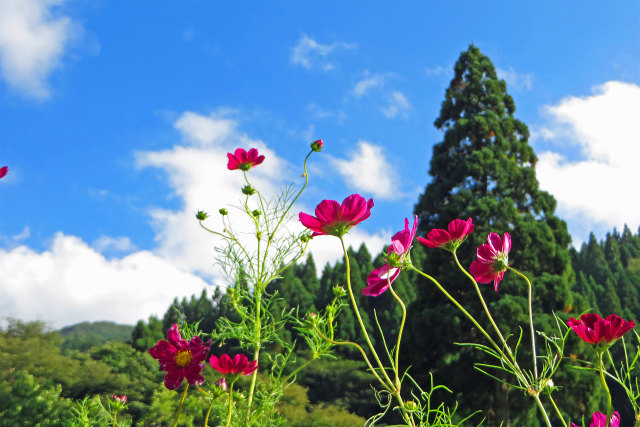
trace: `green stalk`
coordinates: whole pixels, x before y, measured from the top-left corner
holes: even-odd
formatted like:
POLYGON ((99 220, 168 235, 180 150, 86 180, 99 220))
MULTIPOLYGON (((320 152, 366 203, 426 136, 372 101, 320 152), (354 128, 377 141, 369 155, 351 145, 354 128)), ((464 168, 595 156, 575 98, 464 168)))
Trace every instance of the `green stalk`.
POLYGON ((560 411, 551 395, 551 393, 549 393, 548 396, 554 408, 564 427, 567 427, 567 425, 560 411))
POLYGON ((547 427, 552 427, 551 423, 549 419, 545 409, 540 400, 538 392, 534 395, 534 400, 535 398, 536 402, 544 417, 547 427))
POLYGON ((228 416, 226 424, 226 427, 230 427, 229 426, 231 422, 232 414, 233 403, 233 399, 232 395, 233 387, 235 381, 234 381, 230 383, 229 388, 229 402, 228 416))
POLYGON ((389 289, 394 297, 400 305, 402 309, 402 318, 398 334, 398 337, 395 354, 395 368, 394 366, 396 386, 398 390, 400 389, 399 372, 399 357, 401 341, 404 327, 406 320, 406 308, 403 302, 395 292, 392 287, 390 281, 389 276, 387 279, 389 283, 389 289))
POLYGON ((611 394, 606 382, 604 372, 603 355, 604 351, 600 350, 598 355, 599 363, 599 372, 602 383, 606 391, 608 400, 607 402, 606 421, 606 427, 610 427, 610 420, 612 413, 612 403, 611 394))
POLYGON ((187 393, 188 387, 189 389, 189 384, 187 384, 182 395, 179 405, 176 415, 175 421, 173 427, 176 427, 178 423, 179 418, 181 411, 182 406, 187 393))
POLYGON ((523 274, 511 267, 506 267, 521 277, 527 282, 528 288, 528 299, 529 319, 530 325, 531 339, 533 358, 534 374, 537 382, 538 378, 537 361, 536 353, 535 334, 533 322, 532 309, 532 287, 531 283, 527 277, 523 274))
POLYGON ((393 383, 387 374, 384 366, 381 362, 371 342, 370 338, 362 320, 356 301, 354 297, 350 277, 350 267, 349 258, 342 236, 339 237, 344 252, 346 269, 347 286, 353 308, 367 344, 375 359, 387 383, 392 389, 394 388, 393 383))

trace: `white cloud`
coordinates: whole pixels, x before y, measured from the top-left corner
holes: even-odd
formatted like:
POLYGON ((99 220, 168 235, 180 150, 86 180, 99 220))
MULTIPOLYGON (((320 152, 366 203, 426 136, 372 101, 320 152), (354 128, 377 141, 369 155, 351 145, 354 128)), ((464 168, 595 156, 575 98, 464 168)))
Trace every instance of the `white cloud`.
POLYGON ((593 89, 593 95, 580 97, 567 97, 555 105, 544 108, 550 119, 535 135, 551 140, 552 144, 565 148, 577 147, 577 157, 569 158, 557 152, 547 151, 540 153, 537 165, 537 174, 541 187, 554 195, 558 201, 560 215, 578 219, 587 226, 586 230, 575 230, 575 241, 585 240, 588 232, 598 227, 605 227, 609 230, 614 227, 621 229, 625 223, 635 230, 640 224, 640 202, 635 188, 640 180, 640 169, 637 165, 637 160, 640 156, 640 147, 638 143, 637 116, 640 109, 640 86, 629 83, 610 81, 593 89))
POLYGON ((394 118, 400 114, 406 116, 406 112, 412 107, 406 98, 402 93, 398 91, 394 91, 388 98, 388 105, 381 109, 383 115, 388 118, 394 118))
POLYGON ((444 76, 448 74, 453 72, 453 66, 448 67, 444 67, 439 65, 434 67, 429 67, 425 69, 425 72, 427 76, 444 76))
POLYGON ((395 168, 392 165, 386 158, 382 147, 366 141, 358 141, 357 150, 350 152, 348 160, 340 159, 335 158, 331 159, 332 166, 338 171, 348 186, 354 190, 372 195, 377 198, 389 200, 401 197, 402 195, 398 188, 399 182, 395 168))
POLYGON ((129 237, 123 236, 116 237, 106 236, 102 235, 93 242, 91 246, 97 251, 101 253, 108 252, 131 252, 137 250, 136 246, 129 237))
POLYGON ((365 75, 363 79, 357 82, 352 89, 352 93, 355 97, 359 98, 366 94, 370 90, 374 88, 379 88, 383 87, 384 83, 386 77, 381 74, 375 74, 371 75, 365 70, 365 75))
POLYGON ((504 79, 510 89, 514 89, 519 91, 530 90, 532 89, 534 79, 532 74, 524 74, 518 73, 511 67, 508 69, 496 68, 496 71, 500 79, 504 79))
POLYGON ((297 43, 292 49, 290 60, 292 64, 299 65, 308 70, 319 68, 324 71, 329 71, 335 68, 335 63, 331 61, 330 56, 334 51, 355 49, 358 46, 352 43, 339 42, 335 42, 331 44, 322 44, 317 42, 305 34, 299 39, 297 43))
POLYGON ((50 94, 47 79, 51 72, 62 66, 62 57, 69 43, 81 30, 80 25, 67 16, 61 16, 55 12, 55 8, 63 3, 63 0, 1 0, 0 5, 0 65, 3 77, 11 87, 28 96, 39 99, 47 98, 50 94))

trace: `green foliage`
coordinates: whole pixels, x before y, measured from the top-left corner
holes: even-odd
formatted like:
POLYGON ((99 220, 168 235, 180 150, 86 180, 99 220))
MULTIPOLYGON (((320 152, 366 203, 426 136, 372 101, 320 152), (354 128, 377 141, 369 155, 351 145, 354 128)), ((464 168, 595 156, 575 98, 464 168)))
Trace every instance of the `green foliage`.
POLYGON ((126 325, 120 325, 113 322, 103 321, 97 322, 84 322, 62 328, 59 332, 64 339, 62 346, 62 350, 76 350, 83 351, 96 346, 112 341, 126 342, 131 336, 132 330, 132 326, 126 325))

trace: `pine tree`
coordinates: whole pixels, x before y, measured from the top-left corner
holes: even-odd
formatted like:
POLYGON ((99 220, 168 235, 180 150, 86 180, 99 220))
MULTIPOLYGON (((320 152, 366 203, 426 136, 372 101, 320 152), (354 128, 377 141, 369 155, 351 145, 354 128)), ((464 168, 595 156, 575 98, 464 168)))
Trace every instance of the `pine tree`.
MULTIPOLYGON (((476 229, 458 251, 458 256, 466 268, 474 258, 476 247, 485 242, 489 232, 510 233, 513 243, 510 258, 511 265, 532 278, 537 329, 551 329, 555 322, 550 314, 552 310, 560 311, 573 304, 570 287, 574 279, 568 248, 570 239, 565 222, 555 216, 556 200, 549 194, 539 189, 535 173, 536 155, 528 143, 529 133, 527 126, 515 117, 515 103, 507 92, 505 81, 498 78, 493 63, 472 44, 460 57, 454 67, 455 76, 447 90, 435 126, 444 132, 444 140, 434 145, 429 174, 433 177, 416 204, 415 212, 420 218, 419 231, 423 234, 434 228, 446 228, 450 220, 473 218, 476 229)), ((462 405, 472 409, 485 409, 490 426, 504 419, 507 426, 511 422, 519 425, 538 425, 525 417, 534 403, 530 400, 525 407, 519 392, 506 393, 502 386, 470 370, 472 363, 480 357, 477 352, 456 346, 452 342, 482 342, 482 338, 466 319, 426 280, 419 286, 420 296, 410 309, 411 359, 417 371, 432 371, 436 376, 436 381, 453 380, 445 383, 457 392, 456 398, 462 405)), ((508 272, 497 294, 489 284, 483 290, 496 320, 507 332, 519 334, 519 326, 527 324, 526 283, 508 272)), ((431 249, 422 265, 424 271, 436 277, 479 319, 484 319, 472 285, 457 269, 446 251, 431 249)))

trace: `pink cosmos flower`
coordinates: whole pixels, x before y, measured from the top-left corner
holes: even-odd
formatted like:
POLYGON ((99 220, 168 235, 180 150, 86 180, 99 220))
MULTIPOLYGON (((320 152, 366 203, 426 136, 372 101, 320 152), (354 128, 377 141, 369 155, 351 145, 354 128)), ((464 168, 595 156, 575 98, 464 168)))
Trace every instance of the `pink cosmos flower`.
POLYGON ((212 367, 224 375, 230 374, 233 375, 241 374, 247 376, 253 373, 258 367, 257 361, 253 361, 249 363, 247 356, 240 354, 235 355, 233 359, 227 354, 222 354, 219 358, 214 355, 212 355, 209 361, 212 367))
MULTIPOLYGON (((606 427, 606 414, 599 412, 594 412, 592 418, 592 420, 589 427, 606 427)), ((618 411, 614 411, 610 419, 610 427, 619 427, 621 419, 618 411)), ((571 427, 580 427, 572 422, 571 423, 571 427)))
POLYGON ((474 229, 471 217, 467 220, 455 219, 448 224, 448 231, 443 229, 433 229, 427 234, 427 238, 417 237, 418 241, 430 248, 442 248, 451 251, 455 250, 466 238, 474 229))
POLYGON ((7 175, 8 171, 8 167, 6 166, 4 166, 0 168, 0 178, 2 178, 7 175))
POLYGON ((353 194, 344 199, 343 203, 341 204, 334 200, 324 200, 318 204, 315 210, 315 217, 302 212, 299 213, 299 219, 302 224, 313 232, 312 237, 319 235, 330 235, 341 237, 356 225, 368 218, 371 214, 370 211, 374 204, 373 199, 366 200, 358 194, 353 194))
POLYGON ((367 279, 367 286, 361 291, 363 295, 372 296, 378 296, 386 291, 391 283, 396 279, 400 272, 402 264, 410 249, 417 230, 418 221, 418 217, 415 215, 413 226, 411 230, 409 228, 409 220, 405 217, 405 225, 404 229, 396 233, 392 238, 392 243, 388 249, 387 254, 387 258, 388 262, 381 267, 371 272, 367 279))
POLYGON ((195 337, 188 341, 182 338, 176 323, 167 331, 167 340, 160 340, 149 352, 153 358, 159 360, 159 367, 161 371, 167 371, 164 381, 165 386, 172 391, 179 388, 185 377, 190 385, 200 385, 206 380, 201 374, 204 367, 204 362, 207 354, 210 348, 210 342, 205 344, 199 337, 195 337))
POLYGON ((494 288, 497 293, 499 283, 503 278, 508 265, 508 254, 511 248, 511 238, 509 234, 505 232, 502 240, 498 234, 492 232, 488 236, 488 244, 481 245, 477 250, 477 261, 473 261, 470 266, 470 272, 476 281, 480 283, 487 283, 494 282, 494 288))
POLYGON ((320 139, 313 141, 311 144, 311 149, 316 152, 320 152, 322 149, 324 145, 324 143, 322 139, 320 139))
POLYGON ((635 327, 635 321, 626 321, 617 315, 612 314, 603 319, 597 313, 588 313, 580 316, 579 320, 572 318, 567 321, 567 323, 581 339, 590 344, 608 344, 618 339, 624 334, 635 327))
POLYGON ((229 170, 234 170, 239 169, 243 171, 248 171, 254 166, 256 166, 260 164, 264 161, 265 157, 264 155, 259 155, 258 150, 252 147, 248 152, 241 148, 236 149, 234 154, 227 153, 228 160, 228 164, 227 166, 229 170))
POLYGON ((127 399, 127 397, 128 396, 124 395, 119 396, 114 394, 113 396, 112 394, 112 400, 116 400, 122 403, 126 403, 127 399))

